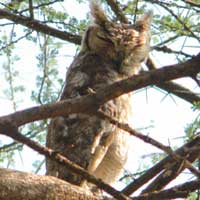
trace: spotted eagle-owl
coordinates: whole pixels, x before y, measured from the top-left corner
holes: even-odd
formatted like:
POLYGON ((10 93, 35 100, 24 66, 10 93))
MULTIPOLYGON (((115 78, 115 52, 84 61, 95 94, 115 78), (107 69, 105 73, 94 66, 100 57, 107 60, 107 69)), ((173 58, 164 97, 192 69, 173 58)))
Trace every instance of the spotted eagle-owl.
MULTIPOLYGON (((67 73, 65 86, 60 100, 71 99, 95 92, 99 89, 115 82, 126 78, 135 74, 139 71, 141 63, 148 56, 150 37, 150 32, 149 34, 151 13, 147 13, 141 18, 134 25, 118 23, 110 21, 98 4, 94 1, 91 1, 90 6, 91 14, 93 18, 93 23, 89 25, 83 37, 80 53, 76 57, 69 68, 67 73)), ((56 117, 51 121, 47 137, 47 146, 62 154, 94 175, 109 184, 115 183, 123 171, 128 155, 130 144, 130 135, 107 122, 102 120, 95 116, 82 113, 72 114, 66 116, 56 117)), ((117 98, 109 101, 99 108, 110 116, 122 122, 129 123, 132 119, 132 107, 131 94, 125 94, 117 98)), ((46 159, 47 175, 52 175, 78 185, 82 183, 82 178, 65 167, 54 161, 46 159)))

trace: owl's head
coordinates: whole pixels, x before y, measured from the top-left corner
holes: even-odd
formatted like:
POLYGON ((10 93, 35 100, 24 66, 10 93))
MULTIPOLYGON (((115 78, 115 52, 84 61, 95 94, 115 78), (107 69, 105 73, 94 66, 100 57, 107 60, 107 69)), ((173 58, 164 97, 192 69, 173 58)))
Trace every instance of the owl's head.
POLYGON ((137 21, 134 25, 121 23, 112 22, 105 14, 103 10, 95 0, 91 0, 90 6, 91 14, 93 18, 93 22, 87 29, 83 38, 82 43, 82 51, 91 51, 99 55, 103 59, 115 62, 118 66, 121 73, 128 75, 132 75, 137 73, 140 68, 141 62, 143 62, 148 55, 150 42, 150 25, 152 14, 152 12, 148 12, 137 21))

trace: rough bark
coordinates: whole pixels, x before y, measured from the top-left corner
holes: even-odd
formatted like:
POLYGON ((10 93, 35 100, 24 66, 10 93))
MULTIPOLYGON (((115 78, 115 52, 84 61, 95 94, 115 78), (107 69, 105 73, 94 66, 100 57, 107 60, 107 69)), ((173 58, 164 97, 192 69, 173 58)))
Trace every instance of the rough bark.
POLYGON ((28 173, 7 169, 0 168, 0 199, 3 200, 60 200, 65 200, 63 199, 72 200, 95 200, 100 199, 87 192, 86 190, 51 176, 44 176, 28 173))

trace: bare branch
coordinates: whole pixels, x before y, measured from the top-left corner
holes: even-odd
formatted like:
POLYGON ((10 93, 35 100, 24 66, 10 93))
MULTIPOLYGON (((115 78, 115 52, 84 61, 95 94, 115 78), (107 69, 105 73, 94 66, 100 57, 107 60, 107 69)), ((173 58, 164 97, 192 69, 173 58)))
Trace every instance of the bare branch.
MULTIPOLYGON (((150 48, 154 49, 155 47, 159 47, 166 44, 175 40, 179 37, 181 37, 179 35, 175 35, 171 37, 170 37, 167 39, 159 43, 152 47, 150 48)), ((158 34, 158 33, 157 32, 157 34, 158 34)))
MULTIPOLYGON (((32 9, 35 10, 42 7, 51 5, 58 2, 62 2, 62 0, 52 0, 54 1, 50 1, 48 2, 42 3, 36 6, 33 6, 32 9)), ((29 7, 28 9, 24 9, 17 13, 21 15, 23 12, 29 11, 29 7)))
MULTIPOLYGON (((179 97, 183 99, 192 104, 194 104, 196 102, 200 101, 200 96, 188 89, 174 82, 170 81, 171 82, 163 82, 162 84, 156 85, 158 87, 162 89, 179 97)), ((151 58, 149 57, 146 64, 149 69, 149 70, 153 70, 157 69, 155 64, 151 58)))
MULTIPOLYGON (((142 186, 150 180, 156 176, 161 172, 167 167, 170 168, 170 164, 171 166, 174 164, 173 159, 171 155, 170 155, 165 158, 149 169, 148 170, 148 171, 135 180, 123 189, 122 192, 127 195, 129 195, 133 193, 142 186)), ((192 162, 199 157, 199 150, 190 151, 190 150, 195 148, 196 147, 198 148, 200 144, 200 137, 199 135, 192 140, 188 142, 181 147, 175 151, 175 153, 184 157, 190 158, 190 162, 192 162)))
POLYGON ((194 191, 198 189, 199 189, 200 185, 200 181, 198 180, 195 181, 187 182, 183 184, 167 189, 160 192, 155 192, 142 195, 137 197, 133 197, 132 200, 149 200, 147 199, 156 200, 160 200, 160 199, 164 200, 178 198, 186 198, 190 192, 194 191))
POLYGON ((12 40, 11 42, 0 48, 0 51, 2 51, 2 50, 7 48, 12 45, 15 44, 21 40, 25 38, 33 32, 31 31, 29 32, 24 35, 20 37, 15 40, 12 40))
POLYGON ((104 120, 108 121, 113 124, 117 126, 119 128, 142 140, 147 143, 152 145, 162 150, 166 153, 170 155, 171 155, 174 160, 174 161, 183 162, 184 162, 185 167, 187 168, 195 175, 199 178, 200 178, 200 171, 199 171, 194 167, 192 165, 186 158, 181 156, 177 154, 168 146, 166 146, 152 138, 136 131, 133 129, 127 124, 121 123, 118 121, 112 118, 101 111, 98 111, 96 115, 100 118, 104 120))
MULTIPOLYGON (((166 169, 150 183, 142 192, 142 194, 148 193, 151 192, 158 191, 162 190, 165 186, 175 179, 185 168, 185 163, 180 161, 181 162, 172 162, 170 166, 166 166, 166 169)), ((188 153, 190 152, 186 151, 187 152, 185 156, 183 156, 189 160, 189 162, 194 162, 200 156, 200 152, 198 151, 193 151, 193 153, 188 153)))
POLYGON ((45 25, 41 22, 37 20, 34 20, 28 17, 22 16, 17 15, 5 10, 1 9, 0 10, 0 19, 2 19, 2 18, 10 20, 16 23, 27 27, 33 30, 44 33, 66 41, 72 42, 72 43, 80 45, 81 41, 81 36, 72 34, 64 31, 61 31, 55 28, 45 25))
POLYGON ((161 1, 157 0, 146 0, 146 1, 151 3, 155 3, 159 5, 169 12, 183 27, 186 31, 188 31, 191 35, 192 36, 199 41, 200 41, 200 37, 193 32, 178 16, 167 6, 162 3, 161 1))
POLYGON ((154 46, 156 47, 152 47, 152 49, 157 51, 161 51, 165 53, 169 53, 174 54, 182 55, 186 57, 191 58, 192 56, 191 55, 186 53, 182 51, 179 51, 173 50, 170 48, 166 46, 154 46))

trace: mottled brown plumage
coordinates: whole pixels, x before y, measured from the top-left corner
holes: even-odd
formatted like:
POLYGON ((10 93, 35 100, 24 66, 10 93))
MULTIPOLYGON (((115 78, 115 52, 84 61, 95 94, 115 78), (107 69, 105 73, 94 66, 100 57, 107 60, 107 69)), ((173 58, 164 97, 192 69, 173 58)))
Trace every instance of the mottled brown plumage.
MULTIPOLYGON (((80 52, 71 65, 67 73, 66 80, 66 84, 62 94, 61 100, 66 99, 74 98, 85 95, 91 92, 96 92, 99 88, 103 87, 132 75, 136 74, 139 70, 141 62, 147 57, 149 49, 150 34, 149 33, 151 15, 148 13, 141 18, 134 26, 127 24, 117 24, 108 20, 108 19, 98 4, 93 1, 91 3, 91 13, 93 17, 93 23, 86 29, 82 42, 82 47, 80 52)), ((59 117, 52 119, 47 136, 47 146, 61 153, 69 159, 86 169, 91 173, 108 183, 112 184, 117 181, 122 172, 127 159, 130 142, 130 135, 117 128, 109 123, 102 120, 92 115, 80 114, 72 114, 67 116, 59 117)), ((130 94, 125 94, 104 104, 101 108, 108 115, 122 122, 130 123, 132 119, 132 103, 130 94)), ((81 177, 73 173, 64 167, 53 161, 47 159, 47 174, 55 176, 75 184, 80 185, 82 180, 81 177)))

